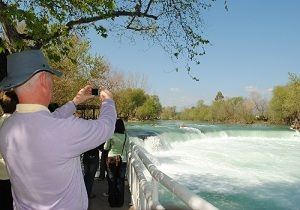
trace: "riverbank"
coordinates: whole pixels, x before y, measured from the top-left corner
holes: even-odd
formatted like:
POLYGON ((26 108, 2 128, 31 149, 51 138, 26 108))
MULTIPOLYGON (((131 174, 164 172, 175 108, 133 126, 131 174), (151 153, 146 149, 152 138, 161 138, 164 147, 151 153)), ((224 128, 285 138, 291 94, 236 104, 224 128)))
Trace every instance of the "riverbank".
POLYGON ((291 129, 295 130, 300 131, 300 123, 297 122, 297 123, 292 124, 290 127, 291 129))

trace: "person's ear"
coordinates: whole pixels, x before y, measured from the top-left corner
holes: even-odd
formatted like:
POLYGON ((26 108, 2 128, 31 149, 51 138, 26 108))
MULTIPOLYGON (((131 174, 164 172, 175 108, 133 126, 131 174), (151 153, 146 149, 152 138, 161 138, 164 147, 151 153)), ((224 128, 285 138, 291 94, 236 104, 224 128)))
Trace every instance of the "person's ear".
POLYGON ((49 83, 48 85, 48 79, 47 74, 46 72, 42 72, 39 76, 39 80, 41 87, 43 90, 47 90, 49 87, 48 88, 49 83))

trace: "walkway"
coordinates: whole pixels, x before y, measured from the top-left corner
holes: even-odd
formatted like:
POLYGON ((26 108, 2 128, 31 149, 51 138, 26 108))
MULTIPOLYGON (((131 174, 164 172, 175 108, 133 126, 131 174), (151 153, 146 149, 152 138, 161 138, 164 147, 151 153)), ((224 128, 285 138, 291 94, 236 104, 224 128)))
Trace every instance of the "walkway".
POLYGON ((96 196, 97 197, 93 199, 89 199, 89 206, 88 210, 135 210, 133 206, 129 206, 131 194, 130 195, 129 187, 127 181, 125 183, 125 188, 124 203, 123 207, 117 208, 112 208, 110 207, 106 197, 103 196, 103 192, 104 193, 108 191, 107 181, 105 180, 101 181, 97 179, 94 182, 93 188, 93 192, 96 196))

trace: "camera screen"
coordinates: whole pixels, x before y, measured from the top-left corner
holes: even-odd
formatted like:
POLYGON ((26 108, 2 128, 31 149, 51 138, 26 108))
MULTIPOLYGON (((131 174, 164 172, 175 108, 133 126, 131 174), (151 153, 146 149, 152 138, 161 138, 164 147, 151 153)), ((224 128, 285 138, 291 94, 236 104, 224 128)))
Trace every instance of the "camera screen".
POLYGON ((97 88, 93 88, 92 91, 92 95, 98 96, 99 94, 99 90, 97 88))

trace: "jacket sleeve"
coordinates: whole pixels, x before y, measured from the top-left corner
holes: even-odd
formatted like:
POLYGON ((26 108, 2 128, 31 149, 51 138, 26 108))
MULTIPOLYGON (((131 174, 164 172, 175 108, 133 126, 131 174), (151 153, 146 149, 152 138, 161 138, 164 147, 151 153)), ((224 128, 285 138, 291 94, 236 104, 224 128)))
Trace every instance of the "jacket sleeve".
POLYGON ((67 118, 71 116, 75 113, 76 109, 76 108, 75 104, 71 101, 69 101, 69 102, 62 106, 58 108, 53 112, 51 113, 53 117, 58 118, 67 118))
POLYGON ((108 140, 113 134, 115 128, 116 116, 117 118, 114 101, 109 99, 102 102, 99 116, 97 120, 88 120, 77 118, 73 116, 63 121, 66 121, 65 130, 69 131, 64 133, 68 136, 65 136, 66 140, 62 142, 63 146, 69 147, 64 151, 70 151, 65 155, 72 156, 76 156, 89 150, 97 147, 101 144, 108 140))

